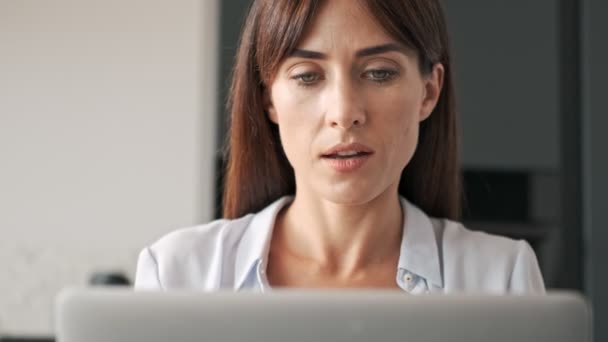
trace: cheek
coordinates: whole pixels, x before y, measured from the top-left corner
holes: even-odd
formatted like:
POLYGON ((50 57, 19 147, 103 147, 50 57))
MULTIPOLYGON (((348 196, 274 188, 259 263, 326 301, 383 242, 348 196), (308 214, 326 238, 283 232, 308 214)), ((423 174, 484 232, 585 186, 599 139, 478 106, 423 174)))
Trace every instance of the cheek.
POLYGON ((386 135, 385 146, 388 152, 389 163, 394 164, 399 173, 405 168, 411 159, 416 149, 418 141, 419 123, 416 116, 403 113, 400 118, 393 121, 391 125, 385 128, 386 135))
POLYGON ((315 132, 317 132, 319 125, 318 111, 319 104, 318 97, 308 96, 300 96, 289 91, 288 87, 277 87, 273 89, 273 98, 276 99, 273 103, 277 116, 281 141, 286 155, 289 161, 294 168, 299 164, 306 162, 312 154, 311 147, 315 138, 315 132))
POLYGON ((405 90, 401 88, 397 88, 368 98, 367 102, 370 113, 373 113, 371 120, 377 124, 382 126, 382 130, 386 132, 395 132, 395 134, 386 134, 387 138, 396 137, 410 131, 411 127, 419 124, 419 115, 422 103, 419 99, 418 92, 405 90), (401 131, 401 134, 396 133, 401 131))
POLYGON ((416 147, 418 139, 418 131, 420 122, 419 115, 421 108, 421 102, 419 99, 418 93, 397 88, 395 91, 386 92, 381 96, 376 96, 372 101, 368 102, 370 108, 370 112, 374 114, 373 120, 377 135, 382 140, 382 144, 386 152, 387 163, 393 164, 397 167, 402 168, 408 163, 416 147))

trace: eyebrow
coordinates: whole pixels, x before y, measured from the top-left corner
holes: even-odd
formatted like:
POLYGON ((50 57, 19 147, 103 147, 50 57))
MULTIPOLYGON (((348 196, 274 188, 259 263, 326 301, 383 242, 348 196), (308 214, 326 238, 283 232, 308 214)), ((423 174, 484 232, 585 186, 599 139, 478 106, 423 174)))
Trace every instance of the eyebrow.
MULTIPOLYGON (((355 55, 358 58, 389 52, 398 52, 406 54, 406 49, 400 45, 392 43, 387 43, 389 44, 384 44, 361 49, 356 52, 355 55)), ((295 48, 289 56, 290 57, 296 57, 312 59, 327 59, 328 55, 324 53, 310 50, 299 49, 295 48)))

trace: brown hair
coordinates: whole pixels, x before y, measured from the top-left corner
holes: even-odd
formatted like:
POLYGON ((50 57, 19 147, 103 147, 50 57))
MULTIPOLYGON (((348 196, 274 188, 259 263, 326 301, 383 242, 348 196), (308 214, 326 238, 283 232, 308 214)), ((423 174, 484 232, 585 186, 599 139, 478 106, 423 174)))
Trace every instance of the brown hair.
MULTIPOLYGON (((230 118, 224 193, 223 216, 227 218, 235 218, 260 210, 281 196, 295 194, 295 179, 293 170, 286 157, 281 145, 278 128, 265 113, 263 97, 264 87, 269 84, 283 59, 294 49, 323 0, 255 0, 251 7, 243 29, 234 67, 228 103, 230 118)), ((420 69, 423 74, 428 74, 435 63, 440 63, 445 67, 444 85, 438 102, 431 116, 421 123, 418 147, 412 159, 402 172, 399 188, 399 193, 418 206, 429 215, 457 220, 460 216, 461 184, 458 151, 458 130, 456 117, 447 31, 444 17, 438 0, 359 0, 363 4, 391 36, 419 53, 420 69)))

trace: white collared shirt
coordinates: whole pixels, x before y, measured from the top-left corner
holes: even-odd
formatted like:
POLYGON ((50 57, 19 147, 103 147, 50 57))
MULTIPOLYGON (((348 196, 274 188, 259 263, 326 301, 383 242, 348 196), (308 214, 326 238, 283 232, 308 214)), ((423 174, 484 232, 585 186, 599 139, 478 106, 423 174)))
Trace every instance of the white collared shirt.
MULTIPOLYGON (((545 288, 534 252, 528 242, 469 230, 457 222, 429 217, 420 209, 405 199, 401 198, 404 215, 404 223, 399 261, 396 273, 396 284, 410 294, 465 292, 495 294, 544 294, 545 288)), ((220 289, 267 291, 271 289, 265 273, 269 252, 269 247, 276 216, 283 207, 292 201, 293 197, 283 197, 256 214, 250 214, 235 220, 217 220, 207 224, 178 230, 168 234, 152 245, 142 250, 139 256, 135 284, 136 289, 182 289, 210 291, 220 289)))

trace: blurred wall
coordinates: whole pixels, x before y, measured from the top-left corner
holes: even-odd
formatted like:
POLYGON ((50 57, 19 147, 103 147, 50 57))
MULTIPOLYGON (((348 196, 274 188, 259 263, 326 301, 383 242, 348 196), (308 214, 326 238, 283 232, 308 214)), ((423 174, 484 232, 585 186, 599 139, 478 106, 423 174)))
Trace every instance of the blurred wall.
POLYGON ((142 247, 170 230, 211 219, 213 206, 213 157, 216 147, 216 135, 218 4, 216 0, 119 0, 97 1, 57 0, 51 1, 1 0, 0 5, 0 335, 7 332, 48 333, 52 328, 52 300, 58 290, 67 285, 85 284, 93 271, 118 270, 133 276, 137 254, 142 247))
POLYGON ((447 18, 452 47, 458 107, 462 129, 462 161, 464 167, 536 170, 554 173, 559 166, 559 111, 558 92, 559 88, 558 59, 558 0, 517 1, 509 0, 441 0, 447 18))
POLYGON ((606 215, 608 208, 605 197, 608 192, 608 161, 606 149, 608 145, 608 136, 605 132, 608 128, 608 105, 606 101, 606 81, 608 77, 608 46, 606 42, 606 33, 608 33, 608 22, 605 17, 608 12, 608 3, 604 0, 583 0, 583 83, 584 95, 583 99, 584 115, 583 135, 584 187, 584 218, 586 238, 586 291, 592 297, 595 320, 595 341, 608 341, 608 277, 606 262, 608 258, 608 220, 606 215))

